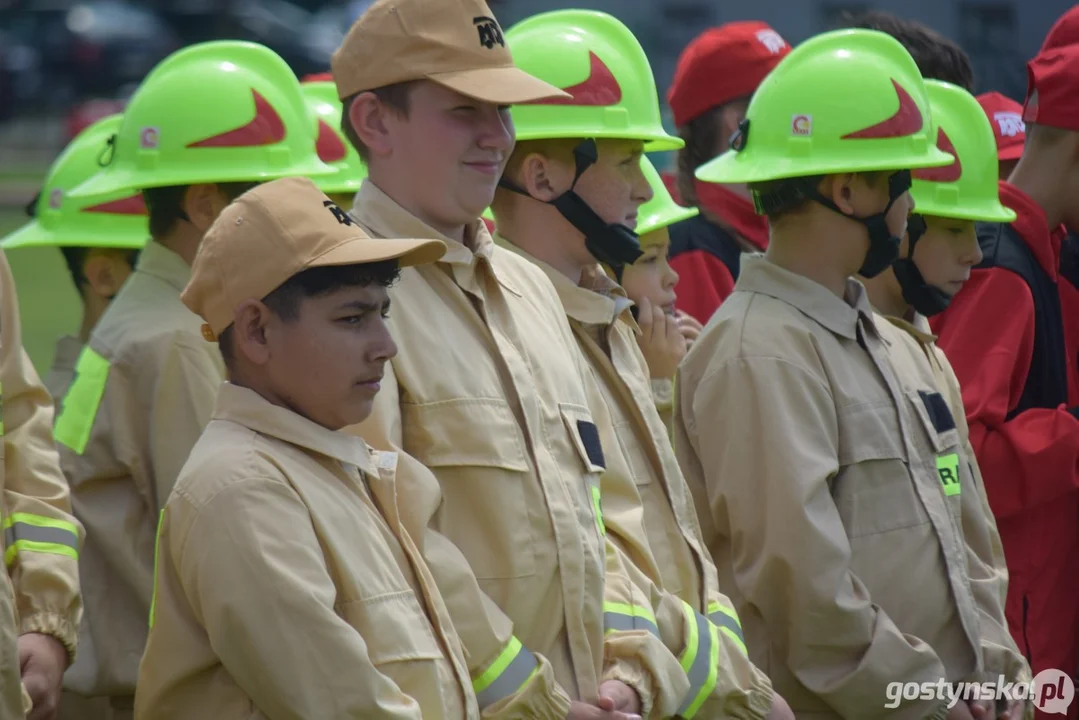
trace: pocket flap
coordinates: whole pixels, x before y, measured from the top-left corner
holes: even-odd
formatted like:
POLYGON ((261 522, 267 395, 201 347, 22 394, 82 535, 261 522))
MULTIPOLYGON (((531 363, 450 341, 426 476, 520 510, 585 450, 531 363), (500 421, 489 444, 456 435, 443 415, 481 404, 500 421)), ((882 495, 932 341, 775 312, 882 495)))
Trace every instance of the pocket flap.
POLYGON ((559 406, 567 430, 581 460, 588 472, 601 473, 607 468, 598 428, 593 421, 590 411, 584 407, 561 402, 559 406))
POLYGON ((411 455, 428 467, 461 466, 494 467, 520 472, 528 472, 529 468, 520 429, 509 405, 503 400, 495 398, 462 398, 421 404, 402 404, 402 428, 405 447, 411 455))
POLYGON ((950 448, 955 449, 959 444, 959 437, 954 418, 946 400, 939 392, 921 390, 907 392, 907 396, 930 442, 935 453, 940 453, 950 448))

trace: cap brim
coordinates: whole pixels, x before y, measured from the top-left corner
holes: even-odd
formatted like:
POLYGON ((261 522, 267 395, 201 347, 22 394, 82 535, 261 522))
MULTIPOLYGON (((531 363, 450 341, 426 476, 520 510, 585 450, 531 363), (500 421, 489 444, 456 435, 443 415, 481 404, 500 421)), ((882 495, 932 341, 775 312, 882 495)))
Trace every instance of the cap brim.
POLYGON ((487 68, 431 74, 427 75, 427 79, 473 99, 494 104, 505 105, 534 102, 551 98, 567 98, 571 97, 568 93, 535 77, 516 67, 487 68))
POLYGON ((436 239, 390 239, 359 236, 356 239, 344 242, 308 264, 307 268, 314 267, 365 264, 396 259, 401 267, 427 264, 439 260, 447 250, 445 243, 436 239))

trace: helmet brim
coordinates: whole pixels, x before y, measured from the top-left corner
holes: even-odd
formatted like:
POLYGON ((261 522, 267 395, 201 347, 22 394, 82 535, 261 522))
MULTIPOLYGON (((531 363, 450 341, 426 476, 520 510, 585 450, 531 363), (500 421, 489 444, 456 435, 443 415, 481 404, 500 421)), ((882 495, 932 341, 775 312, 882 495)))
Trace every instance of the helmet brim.
POLYGON ((695 174, 696 178, 703 181, 721 184, 737 184, 777 180, 789 178, 844 173, 915 169, 947 166, 954 162, 953 156, 940 150, 934 146, 924 152, 903 154, 892 152, 876 155, 867 153, 865 157, 845 157, 840 159, 814 158, 810 156, 768 156, 754 157, 753 153, 730 150, 698 168, 695 174))

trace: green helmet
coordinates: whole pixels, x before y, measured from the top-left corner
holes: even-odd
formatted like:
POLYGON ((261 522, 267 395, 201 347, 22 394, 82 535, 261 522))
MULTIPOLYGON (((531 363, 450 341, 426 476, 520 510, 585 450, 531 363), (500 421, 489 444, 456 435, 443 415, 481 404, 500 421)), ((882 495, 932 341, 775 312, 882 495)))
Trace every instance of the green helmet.
POLYGON ((51 166, 34 206, 34 219, 0 241, 0 247, 7 249, 38 246, 80 246, 134 249, 143 247, 149 236, 147 211, 139 193, 124 192, 90 201, 69 197, 68 192, 100 170, 99 160, 108 147, 108 140, 121 125, 121 115, 114 115, 102 119, 87 127, 72 141, 51 166))
POLYGON ((698 169, 696 176, 703 181, 721 183, 745 183, 846 172, 911 169, 948 165, 953 158, 935 147, 936 132, 921 74, 909 53, 893 37, 873 30, 851 29, 824 33, 803 42, 781 61, 757 89, 747 109, 746 118, 732 141, 731 149, 698 169))
POLYGON ((938 148, 955 156, 955 160, 947 166, 914 171, 911 191, 917 214, 979 221, 1011 223, 1017 215, 1000 203, 998 185, 998 164, 995 136, 987 116, 976 99, 964 89, 945 82, 926 80, 925 84, 934 120, 937 125, 936 143, 938 148))
POLYGON ((309 111, 316 119, 316 147, 318 159, 337 170, 337 174, 313 178, 316 185, 325 193, 345 193, 356 192, 367 175, 366 166, 355 149, 338 128, 340 124, 343 108, 337 94, 336 85, 331 81, 304 82, 301 87, 309 111))
POLYGON ((557 98, 513 106, 511 110, 518 140, 565 138, 602 138, 644 140, 648 152, 683 148, 683 141, 668 134, 663 127, 655 80, 645 52, 629 29, 616 18, 601 12, 574 9, 542 13, 528 18, 508 30, 505 35, 516 65, 530 74, 565 90, 573 98, 557 98))
POLYGON ((642 158, 641 164, 642 170, 653 191, 653 198, 640 207, 636 232, 641 236, 661 229, 680 221, 697 215, 699 211, 695 208, 686 208, 679 205, 674 201, 659 173, 650 161, 646 158, 642 158))
POLYGON ((315 152, 315 138, 297 78, 282 58, 268 48, 251 42, 217 41, 193 45, 177 51, 158 64, 143 81, 126 107, 107 167, 72 193, 79 198, 147 188, 217 182, 268 180, 289 176, 315 176, 333 174, 333 170, 319 161, 315 152))

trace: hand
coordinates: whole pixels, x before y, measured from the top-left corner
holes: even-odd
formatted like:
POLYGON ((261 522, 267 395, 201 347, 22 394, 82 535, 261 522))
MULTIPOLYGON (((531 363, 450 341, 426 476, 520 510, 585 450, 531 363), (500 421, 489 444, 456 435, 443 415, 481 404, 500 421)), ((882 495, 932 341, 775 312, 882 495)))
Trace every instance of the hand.
POLYGON ((572 701, 570 712, 565 720, 642 720, 639 715, 628 714, 616 711, 606 710, 584 702, 576 701, 572 701))
POLYGON ((57 712, 60 699, 63 674, 68 664, 68 653, 63 644, 51 636, 39 633, 28 633, 18 637, 18 649, 22 681, 33 702, 33 708, 26 720, 53 720, 57 712))
POLYGON ((675 314, 675 316, 679 329, 686 341, 687 351, 698 338, 703 329, 703 325, 695 318, 678 309, 675 314))
POLYGON ((673 317, 668 317, 662 308, 653 305, 647 298, 643 298, 640 305, 638 323, 642 333, 638 343, 646 360, 652 379, 671 378, 675 376, 679 364, 687 352, 686 341, 679 328, 677 320, 673 317))
POLYGON ((601 709, 620 712, 635 716, 639 715, 641 708, 640 698, 636 690, 621 681, 609 680, 601 684, 599 690, 599 700, 598 704, 601 709))
POLYGON ((766 719, 767 720, 796 720, 793 712, 785 700, 780 695, 775 694, 773 700, 772 707, 766 719))

